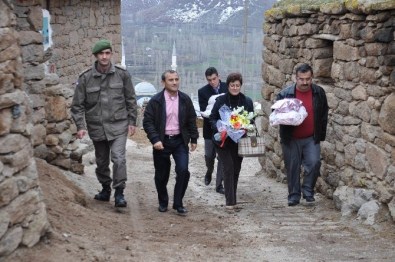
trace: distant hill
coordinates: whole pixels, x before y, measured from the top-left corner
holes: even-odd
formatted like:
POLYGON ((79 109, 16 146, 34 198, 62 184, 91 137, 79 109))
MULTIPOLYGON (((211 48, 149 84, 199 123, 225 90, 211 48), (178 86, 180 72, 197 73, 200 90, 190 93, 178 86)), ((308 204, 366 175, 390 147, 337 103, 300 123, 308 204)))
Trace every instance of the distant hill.
POLYGON ((264 12, 274 4, 277 0, 248 0, 248 21, 246 30, 244 26, 245 9, 243 0, 122 0, 122 6, 121 15, 125 62, 134 79, 134 83, 148 82, 154 85, 159 91, 162 87, 160 77, 161 73, 171 65, 173 44, 176 44, 177 62, 177 68, 181 81, 181 89, 195 98, 198 88, 206 84, 204 73, 207 67, 214 66, 218 68, 223 81, 230 72, 238 71, 243 73, 245 93, 257 102, 261 95, 262 78, 261 73, 264 12))
MULTIPOLYGON (((234 26, 242 26, 244 22, 244 0, 122 0, 122 19, 131 20, 137 23, 152 24, 196 23, 218 24, 234 26)), ((261 27, 263 15, 264 11, 272 7, 276 0, 249 0, 248 5, 248 23, 249 27, 261 27)))

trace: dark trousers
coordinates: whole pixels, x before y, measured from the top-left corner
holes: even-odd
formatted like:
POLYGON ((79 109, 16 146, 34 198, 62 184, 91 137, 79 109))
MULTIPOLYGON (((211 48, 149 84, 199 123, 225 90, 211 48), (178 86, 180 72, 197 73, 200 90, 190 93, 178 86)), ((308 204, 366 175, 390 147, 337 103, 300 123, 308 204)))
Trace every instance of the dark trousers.
POLYGON ((104 185, 111 185, 112 182, 112 188, 125 188, 125 183, 127 179, 126 161, 125 157, 126 149, 126 143, 127 137, 128 136, 124 135, 110 141, 105 140, 103 141, 92 141, 95 149, 96 164, 97 166, 96 171, 96 175, 100 183, 104 185), (110 156, 113 164, 112 171, 113 169, 113 177, 111 178, 109 165, 110 161, 110 156))
POLYGON ((237 192, 237 186, 243 158, 238 155, 238 144, 234 143, 228 143, 225 148, 218 148, 217 152, 218 152, 219 157, 222 161, 224 186, 225 192, 226 205, 236 205, 237 203, 236 190, 237 192))
POLYGON ((218 189, 222 187, 223 177, 223 170, 222 161, 218 155, 218 158, 217 155, 217 149, 215 145, 212 140, 213 139, 204 139, 205 147, 205 157, 215 162, 215 158, 217 157, 217 158, 218 160, 217 164, 216 183, 216 189, 218 189))
POLYGON ((314 190, 315 184, 319 175, 321 163, 320 160, 320 144, 315 144, 313 137, 301 139, 294 139, 288 144, 282 144, 282 149, 284 158, 284 162, 287 174, 288 190, 289 193, 288 200, 300 200, 302 192, 304 197, 309 196, 314 196, 314 190), (301 165, 304 169, 302 188, 300 181, 301 165))
POLYGON ((163 150, 153 150, 153 156, 155 171, 155 183, 158 195, 159 204, 162 206, 168 206, 169 198, 168 196, 167 185, 169 179, 171 164, 170 156, 172 155, 175 162, 176 183, 174 189, 174 196, 173 207, 182 207, 183 205, 182 200, 185 194, 189 182, 190 174, 188 169, 189 155, 189 148, 185 144, 181 136, 175 138, 166 138, 162 141, 164 148, 163 150))

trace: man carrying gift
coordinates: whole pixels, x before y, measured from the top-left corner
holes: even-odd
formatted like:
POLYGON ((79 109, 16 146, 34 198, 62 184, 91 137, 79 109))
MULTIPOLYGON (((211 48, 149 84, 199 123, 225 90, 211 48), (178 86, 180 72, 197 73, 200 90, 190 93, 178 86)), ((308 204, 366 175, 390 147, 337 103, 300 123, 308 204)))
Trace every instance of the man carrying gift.
POLYGON ((306 201, 310 203, 315 201, 314 194, 314 189, 317 179, 320 174, 320 168, 321 164, 320 157, 320 141, 325 141, 328 118, 328 107, 326 95, 323 88, 312 83, 313 75, 313 69, 307 64, 302 64, 296 68, 296 83, 282 90, 277 96, 277 100, 288 98, 296 98, 302 101, 308 115, 299 126, 285 125, 280 125, 280 135, 285 167, 287 172, 288 192, 288 206, 294 206, 300 203, 301 193, 306 201), (300 179, 301 167, 303 164, 304 174, 303 181, 301 186, 300 179))

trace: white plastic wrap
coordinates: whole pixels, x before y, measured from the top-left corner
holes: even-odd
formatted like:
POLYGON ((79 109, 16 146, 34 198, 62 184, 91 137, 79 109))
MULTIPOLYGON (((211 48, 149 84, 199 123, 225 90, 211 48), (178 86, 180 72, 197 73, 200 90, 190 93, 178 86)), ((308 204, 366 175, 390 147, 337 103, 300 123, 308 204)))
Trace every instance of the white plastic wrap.
POLYGON ((297 126, 301 124, 307 116, 307 112, 305 108, 302 104, 301 100, 294 98, 284 98, 286 99, 279 100, 273 104, 271 108, 273 110, 269 117, 269 121, 271 126, 280 125, 288 125, 297 126))
POLYGON ((209 98, 208 104, 205 111, 204 112, 200 112, 203 117, 208 118, 209 118, 212 109, 216 100, 216 98, 224 94, 225 93, 221 93, 223 94, 213 95, 209 98))

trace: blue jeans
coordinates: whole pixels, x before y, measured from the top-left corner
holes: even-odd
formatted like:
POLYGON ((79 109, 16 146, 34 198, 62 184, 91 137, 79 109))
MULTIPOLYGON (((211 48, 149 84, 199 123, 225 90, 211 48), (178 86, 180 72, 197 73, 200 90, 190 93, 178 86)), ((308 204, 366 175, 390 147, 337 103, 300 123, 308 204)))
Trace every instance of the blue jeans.
POLYGON ((315 184, 320 173, 320 168, 321 164, 320 159, 320 143, 315 144, 313 137, 309 137, 302 139, 294 139, 288 144, 282 144, 282 149, 284 158, 284 162, 287 174, 288 190, 288 200, 294 200, 299 201, 302 193, 304 197, 314 196, 314 190, 315 184), (301 167, 303 164, 304 172, 302 187, 301 186, 300 179, 301 167))
POLYGON ((169 179, 171 164, 170 156, 172 155, 175 162, 176 182, 174 189, 174 196, 173 207, 177 208, 183 206, 182 200, 185 194, 189 182, 190 174, 188 169, 189 157, 189 149, 184 142, 182 136, 175 138, 166 138, 162 141, 164 148, 163 150, 153 150, 153 156, 155 171, 155 175, 154 179, 158 195, 159 205, 167 207, 169 200, 167 188, 167 184, 169 179))

